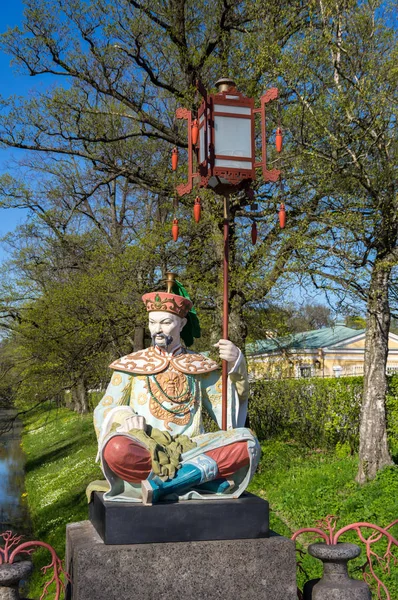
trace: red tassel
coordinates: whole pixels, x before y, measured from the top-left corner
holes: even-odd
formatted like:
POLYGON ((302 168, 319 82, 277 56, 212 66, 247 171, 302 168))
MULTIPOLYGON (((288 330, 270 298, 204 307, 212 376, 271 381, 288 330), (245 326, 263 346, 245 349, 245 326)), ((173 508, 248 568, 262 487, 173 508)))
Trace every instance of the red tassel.
POLYGON ((192 126, 191 134, 192 136, 192 144, 195 145, 197 144, 199 132, 198 122, 197 119, 194 119, 192 126))
POLYGON ((279 126, 276 131, 276 149, 278 153, 280 153, 282 149, 283 141, 283 137, 282 130, 279 126))
POLYGON ((286 222, 286 212, 284 203, 282 203, 280 204, 279 215, 279 220, 280 228, 284 229, 286 222))
POLYGON ((175 171, 177 170, 178 162, 178 151, 177 147, 174 147, 172 151, 172 170, 175 171))
POLYGON ((178 219, 174 219, 173 221, 172 228, 172 237, 175 243, 178 239, 179 233, 178 219))
POLYGON ((199 223, 201 216, 201 201, 200 197, 196 197, 195 199, 194 208, 194 219, 196 223, 199 223))
POLYGON ((251 236, 252 244, 255 245, 257 240, 257 226, 256 222, 253 222, 252 225, 251 232, 251 236))

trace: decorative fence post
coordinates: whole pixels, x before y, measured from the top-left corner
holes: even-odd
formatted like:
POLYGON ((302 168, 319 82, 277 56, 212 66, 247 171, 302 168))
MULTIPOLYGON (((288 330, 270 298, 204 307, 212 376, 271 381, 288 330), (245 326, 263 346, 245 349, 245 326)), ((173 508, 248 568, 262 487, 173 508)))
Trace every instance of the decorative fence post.
POLYGON ((303 594, 298 590, 299 597, 305 600, 371 600, 370 590, 366 582, 373 580, 377 587, 377 599, 382 600, 392 600, 388 589, 375 572, 373 561, 384 567, 385 571, 389 572, 391 563, 396 565, 398 561, 391 551, 394 546, 398 548, 398 540, 390 534, 390 529, 398 524, 398 519, 383 528, 377 525, 366 522, 359 522, 347 525, 341 528, 336 532, 337 517, 330 515, 316 523, 316 527, 308 527, 300 529, 293 534, 292 540, 296 540, 299 535, 306 533, 312 533, 317 538, 321 538, 324 543, 313 543, 308 548, 309 554, 323 562, 324 566, 324 571, 322 579, 307 582, 304 587, 303 594), (369 569, 369 574, 363 568, 363 577, 365 581, 351 579, 348 575, 347 565, 348 561, 359 556, 361 549, 355 544, 339 542, 339 537, 350 531, 356 532, 360 541, 365 545, 367 562, 364 566, 369 569), (386 542, 386 546, 383 555, 379 556, 373 548, 374 544, 382 539, 386 542), (365 538, 365 531, 371 531, 369 536, 365 538))
POLYGON ((69 576, 63 569, 61 560, 58 557, 53 547, 44 542, 38 541, 30 541, 22 542, 23 536, 19 536, 12 533, 12 531, 7 531, 0 534, 0 537, 3 538, 4 546, 0 548, 0 600, 19 600, 19 583, 30 575, 33 566, 31 561, 18 561, 14 562, 17 556, 22 554, 31 555, 37 548, 42 547, 49 551, 52 559, 50 564, 41 569, 45 573, 48 569, 52 569, 53 574, 50 580, 46 582, 40 600, 41 600, 49 593, 49 587, 53 582, 55 585, 55 591, 54 600, 60 600, 61 593, 65 590, 65 585, 61 578, 63 576, 69 581, 69 576))
POLYGON ((348 574, 347 564, 349 560, 353 559, 359 556, 361 552, 360 547, 354 544, 348 543, 341 543, 334 545, 329 545, 322 543, 313 543, 308 548, 308 553, 312 556, 322 561, 324 566, 323 577, 314 584, 308 581, 304 588, 304 600, 371 600, 371 594, 368 586, 364 581, 351 579, 348 574))
POLYGON ((0 600, 20 600, 19 589, 20 582, 28 578, 32 571, 33 565, 31 561, 22 561, 12 564, 2 564, 0 567, 0 600))

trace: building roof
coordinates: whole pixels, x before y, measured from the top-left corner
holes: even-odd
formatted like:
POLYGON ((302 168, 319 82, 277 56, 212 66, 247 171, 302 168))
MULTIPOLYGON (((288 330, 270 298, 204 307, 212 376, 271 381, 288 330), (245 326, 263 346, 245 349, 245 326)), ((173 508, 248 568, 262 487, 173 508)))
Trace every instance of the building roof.
POLYGON ((332 346, 337 347, 348 340, 365 334, 365 329, 356 330, 342 325, 337 324, 333 327, 323 328, 289 335, 277 338, 272 338, 261 340, 246 344, 246 352, 248 356, 252 355, 265 354, 289 349, 293 350, 297 350, 326 348, 332 346))

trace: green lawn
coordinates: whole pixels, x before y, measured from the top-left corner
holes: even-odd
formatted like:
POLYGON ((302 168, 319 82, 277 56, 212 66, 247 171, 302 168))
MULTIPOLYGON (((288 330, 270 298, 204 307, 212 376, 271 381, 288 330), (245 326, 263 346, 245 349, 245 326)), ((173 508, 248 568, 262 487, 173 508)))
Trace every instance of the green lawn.
MULTIPOLYGON (((88 513, 85 492, 86 485, 91 481, 102 477, 99 466, 95 462, 97 447, 95 435, 93 431, 91 415, 80 416, 66 409, 60 409, 30 417, 27 421, 23 438, 23 447, 27 458, 25 485, 35 539, 46 541, 54 547, 60 557, 65 557, 65 524, 87 519, 88 513)), ((36 566, 29 591, 29 597, 36 600, 40 597, 44 581, 39 568, 47 564, 49 555, 44 551, 38 551, 35 555, 36 566)))
MULTIPOLYGON (((331 452, 311 451, 292 442, 288 443, 273 440, 262 443, 262 458, 258 471, 251 484, 249 490, 267 499, 271 508, 271 527, 277 532, 290 537, 293 532, 303 527, 315 526, 317 520, 328 515, 338 516, 337 529, 351 523, 365 521, 384 527, 398 518, 398 467, 389 467, 380 472, 375 480, 363 486, 359 486, 354 480, 357 468, 357 457, 337 455, 331 452)), ((390 576, 383 574, 382 579, 389 586, 392 599, 398 599, 398 568, 393 568, 390 576)), ((305 571, 313 577, 320 576, 320 562, 306 555, 302 565, 305 571)), ((356 534, 345 535, 342 541, 357 542, 356 534)), ((307 577, 299 571, 298 581, 301 588, 307 577)), ((365 561, 360 558, 353 562, 352 572, 365 561)), ((314 539, 307 535, 300 540, 306 545, 314 539)), ((391 531, 398 539, 398 525, 391 531)), ((394 553, 398 559, 398 548, 394 553)))
MULTIPOLYGON (((357 465, 356 457, 344 456, 344 449, 337 454, 320 451, 310 451, 293 443, 269 441, 262 444, 263 454, 258 471, 248 490, 269 500, 271 508, 271 527, 279 533, 290 537, 293 532, 302 527, 313 526, 316 520, 329 514, 339 515, 339 526, 360 520, 367 520, 382 526, 391 522, 398 517, 398 467, 387 468, 372 482, 360 488, 354 481, 357 465)), ((102 478, 98 465, 94 462, 97 450, 91 415, 79 416, 65 409, 58 409, 28 418, 23 438, 23 446, 27 457, 26 474, 26 491, 31 514, 34 537, 53 545, 60 557, 64 556, 66 523, 87 519, 88 510, 84 492, 87 484, 94 479, 102 478)), ((40 571, 36 569, 30 589, 30 598, 39 599, 43 583, 40 571)), ((303 567, 311 578, 320 574, 318 561, 307 556, 303 561, 303 567)), ((398 575, 394 572, 384 580, 390 586, 392 599, 398 599, 398 575)), ((48 556, 38 551, 35 561, 37 567, 45 565, 48 561, 48 556)), ((300 571, 298 580, 301 586, 306 577, 300 571)), ((394 534, 398 537, 398 526, 394 534)), ((303 544, 311 540, 304 538, 303 544)))

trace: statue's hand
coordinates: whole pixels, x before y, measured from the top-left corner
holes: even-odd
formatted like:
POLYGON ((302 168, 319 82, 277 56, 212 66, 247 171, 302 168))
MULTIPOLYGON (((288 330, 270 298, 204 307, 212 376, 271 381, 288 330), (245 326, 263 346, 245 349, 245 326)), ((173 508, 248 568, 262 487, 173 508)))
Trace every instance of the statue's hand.
POLYGON ((144 417, 139 415, 136 415, 128 417, 124 420, 122 427, 122 430, 126 432, 130 431, 132 429, 139 429, 145 431, 146 429, 146 421, 144 417))
POLYGON ((219 354, 221 359, 224 360, 233 365, 239 357, 239 349, 229 340, 221 339, 213 346, 219 348, 219 354))

